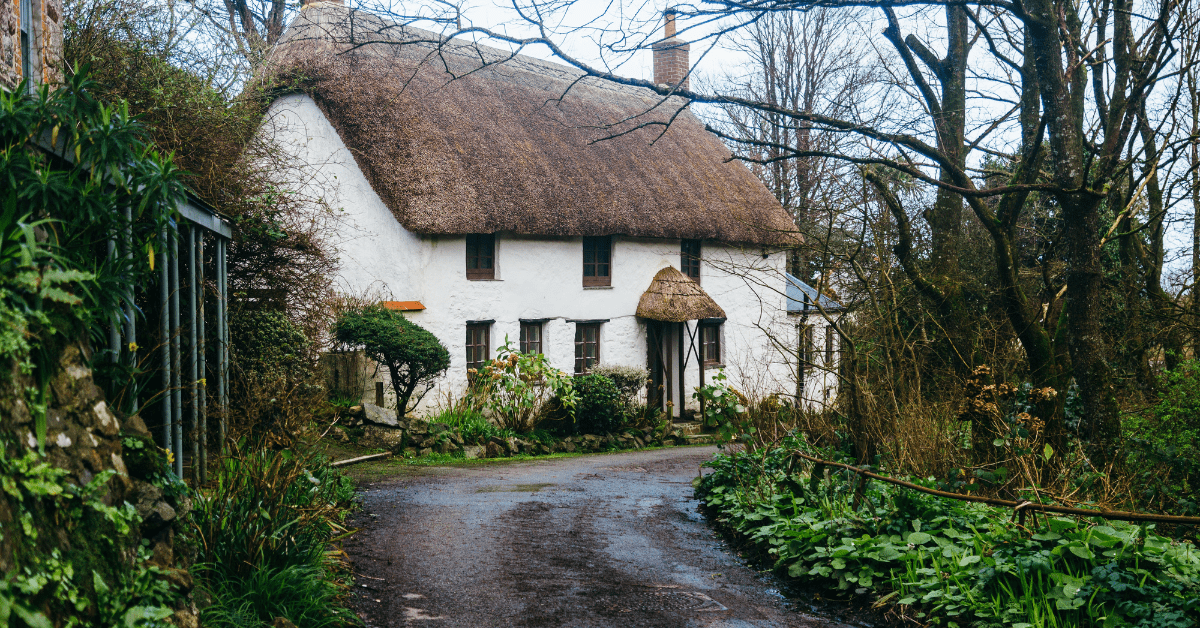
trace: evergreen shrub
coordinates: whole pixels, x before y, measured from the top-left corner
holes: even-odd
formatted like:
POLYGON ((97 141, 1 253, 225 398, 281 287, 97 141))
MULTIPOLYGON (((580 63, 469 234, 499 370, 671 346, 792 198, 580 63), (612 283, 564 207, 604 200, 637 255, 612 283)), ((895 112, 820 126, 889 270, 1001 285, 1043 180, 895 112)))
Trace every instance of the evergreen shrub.
POLYGON ((620 389, 607 377, 595 374, 589 374, 575 378, 575 390, 578 395, 578 400, 575 410, 576 428, 579 433, 603 434, 619 430, 625 419, 625 404, 620 389))
POLYGON ((230 317, 229 324, 230 344, 234 350, 231 357, 242 374, 266 380, 279 378, 300 379, 310 374, 309 363, 306 357, 312 350, 311 342, 299 327, 280 311, 263 309, 259 310, 243 310, 230 317))

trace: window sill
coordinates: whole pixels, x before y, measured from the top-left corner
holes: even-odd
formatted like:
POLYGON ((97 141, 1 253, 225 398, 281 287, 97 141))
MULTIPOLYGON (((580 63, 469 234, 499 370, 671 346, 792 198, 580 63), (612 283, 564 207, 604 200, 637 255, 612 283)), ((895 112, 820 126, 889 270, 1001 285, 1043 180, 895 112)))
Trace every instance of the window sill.
POLYGON ((494 278, 490 279, 478 279, 468 278, 468 281, 475 282, 499 282, 504 280, 498 279, 494 278))
POLYGON ((706 370, 711 369, 722 369, 726 368, 725 363, 713 362, 705 362, 703 365, 706 370))
POLYGON ((610 285, 606 286, 583 286, 583 290, 609 290, 613 289, 613 286, 610 285))

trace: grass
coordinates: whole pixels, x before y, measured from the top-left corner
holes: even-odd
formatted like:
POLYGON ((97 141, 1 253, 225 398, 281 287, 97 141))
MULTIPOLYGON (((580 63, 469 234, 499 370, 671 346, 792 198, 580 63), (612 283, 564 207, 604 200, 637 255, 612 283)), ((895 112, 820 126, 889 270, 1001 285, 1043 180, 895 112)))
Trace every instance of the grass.
MULTIPOLYGON (((714 470, 700 481, 696 491, 720 526, 753 548, 760 558, 788 577, 839 592, 845 597, 872 596, 879 605, 931 625, 1026 628, 1102 626, 1142 626, 1148 628, 1184 628, 1195 625, 1200 613, 1200 554, 1193 545, 1156 534, 1153 526, 1044 516, 1022 528, 1008 510, 927 495, 876 482, 859 491, 858 477, 842 472, 812 477, 809 468, 794 465, 783 448, 754 454, 719 455, 707 465, 714 470)), ((800 439, 790 439, 787 447, 809 449, 800 439)))
POLYGON ((353 482, 330 466, 326 458, 318 453, 252 449, 224 460, 211 488, 200 491, 195 502, 195 533, 200 554, 195 568, 198 584, 210 594, 213 604, 201 612, 202 623, 209 628, 260 628, 270 625, 280 616, 301 627, 328 628, 357 624, 357 617, 341 603, 349 576, 332 545, 350 532, 342 525, 354 502, 353 482))

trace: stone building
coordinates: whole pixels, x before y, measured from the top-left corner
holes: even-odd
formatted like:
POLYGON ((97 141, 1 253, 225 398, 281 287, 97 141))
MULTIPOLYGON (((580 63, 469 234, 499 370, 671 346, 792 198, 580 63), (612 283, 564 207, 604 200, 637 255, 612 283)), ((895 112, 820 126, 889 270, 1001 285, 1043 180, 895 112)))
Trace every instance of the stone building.
POLYGON ((55 84, 61 80, 62 29, 63 13, 62 0, 0 0, 0 87, 11 89, 27 78, 33 84, 55 84))

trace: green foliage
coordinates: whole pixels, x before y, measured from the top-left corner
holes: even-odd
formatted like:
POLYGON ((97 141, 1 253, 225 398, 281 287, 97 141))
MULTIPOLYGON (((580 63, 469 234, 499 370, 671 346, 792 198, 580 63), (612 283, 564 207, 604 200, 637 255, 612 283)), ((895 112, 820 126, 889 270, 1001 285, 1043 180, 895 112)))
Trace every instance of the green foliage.
POLYGON ((1160 382, 1161 394, 1156 404, 1143 414, 1126 416, 1123 420, 1124 442, 1124 461, 1128 470, 1135 477, 1136 497, 1140 505, 1190 514, 1200 514, 1200 495, 1196 494, 1200 486, 1200 360, 1186 360, 1175 369, 1164 373, 1160 382))
POLYGON ((523 433, 533 430, 537 424, 538 412, 550 398, 556 398, 560 406, 568 411, 576 406, 577 398, 573 380, 568 374, 551 366, 543 354, 522 353, 514 351, 507 337, 504 344, 497 349, 497 357, 477 373, 471 373, 474 380, 469 394, 481 397, 484 406, 491 411, 493 419, 500 428, 523 433))
POLYGON ((514 431, 502 429, 486 419, 479 410, 468 407, 454 409, 448 409, 429 419, 429 424, 442 423, 448 425, 452 431, 457 432, 463 439, 466 444, 482 444, 492 437, 498 437, 505 438, 516 435, 514 431))
POLYGON ((719 370, 710 383, 697 388, 693 395, 703 406, 703 421, 706 427, 716 427, 722 439, 727 441, 737 438, 747 440, 757 430, 751 423, 746 407, 727 383, 727 378, 723 370, 719 370))
POLYGON ((155 568, 144 566, 148 557, 145 548, 135 543, 140 520, 132 505, 111 506, 105 503, 106 488, 115 471, 106 471, 97 475, 83 487, 67 481, 68 471, 54 466, 38 450, 25 450, 20 457, 11 457, 12 447, 6 443, 0 446, 0 489, 12 510, 13 519, 0 525, 17 568, 0 578, 0 625, 7 626, 14 616, 30 627, 112 625, 167 628, 165 621, 177 596, 155 568), (58 547, 61 538, 71 539, 65 547, 58 547))
POLYGON ((315 455, 298 455, 291 451, 260 450, 226 459, 211 490, 203 491, 196 500, 195 523, 202 551, 197 569, 202 585, 213 594, 214 604, 201 615, 206 626, 260 626, 282 616, 301 626, 331 626, 352 622, 351 612, 335 603, 344 588, 335 580, 340 566, 327 550, 329 544, 348 533, 342 524, 355 495, 351 481, 328 465, 327 461, 315 455))
MULTIPOLYGON (((82 331, 98 341, 107 326, 119 319, 124 305, 133 306, 130 286, 144 285, 151 279, 153 251, 161 249, 161 231, 174 220, 176 203, 185 193, 172 159, 157 154, 146 144, 144 127, 132 120, 126 108, 108 106, 94 99, 88 77, 79 74, 51 93, 45 86, 35 95, 26 95, 24 88, 0 93, 0 236, 0 353, 23 362, 43 384, 51 367, 49 356, 57 355, 56 339, 72 338, 82 331), (129 239, 128 255, 107 256, 108 242, 129 239), (32 139, 54 148, 57 158, 27 146, 32 139), (34 241, 34 228, 47 237, 34 241)), ((110 400, 138 373, 127 371, 106 376, 110 400)))
POLYGON ((334 325, 333 334, 338 341, 350 346, 362 346, 369 358, 387 367, 398 400, 397 415, 403 417, 412 405, 418 403, 437 378, 449 368, 450 360, 448 351, 433 334, 405 318, 400 312, 389 310, 380 304, 344 313, 334 325), (415 401, 410 401, 419 388, 423 388, 415 401))
MULTIPOLYGON (((330 585, 326 580, 328 573, 318 566, 299 564, 280 568, 260 568, 243 577, 212 577, 212 593, 217 603, 203 613, 204 625, 213 628, 258 628, 270 625, 275 617, 287 617, 297 626, 317 628, 347 625, 349 615, 344 612, 331 612, 331 607, 336 605, 339 589, 330 585)), ((199 573, 201 578, 208 579, 210 575, 202 568, 199 573)))
POLYGON ((628 408, 633 407, 639 394, 647 385, 648 373, 646 368, 622 365, 599 364, 589 368, 589 373, 606 377, 614 383, 620 391, 628 408))
POLYGON ((589 374, 575 378, 575 388, 578 394, 578 402, 575 408, 576 430, 581 433, 604 434, 619 430, 625 419, 625 404, 620 390, 609 378, 599 375, 589 374))
MULTIPOLYGON (((883 602, 909 607, 918 617, 934 625, 1015 626, 1136 626, 1181 628, 1194 625, 1200 609, 1200 556, 1194 546, 1153 534, 1153 526, 1047 517, 1030 533, 1018 527, 1009 511, 926 495, 875 482, 862 490, 857 475, 838 471, 827 478, 795 472, 784 448, 757 454, 718 455, 696 490, 723 526, 750 541, 776 569, 788 576, 839 590, 879 595, 883 602), (855 493, 862 492, 862 509, 855 509, 855 493)), ((788 439, 787 448, 807 448, 800 439, 788 439)))
POLYGON ((233 350, 231 358, 243 375, 264 379, 302 379, 309 374, 307 355, 311 352, 311 342, 299 327, 282 312, 268 309, 240 310, 229 319, 230 344, 233 350))

